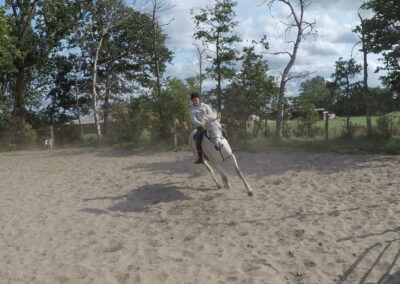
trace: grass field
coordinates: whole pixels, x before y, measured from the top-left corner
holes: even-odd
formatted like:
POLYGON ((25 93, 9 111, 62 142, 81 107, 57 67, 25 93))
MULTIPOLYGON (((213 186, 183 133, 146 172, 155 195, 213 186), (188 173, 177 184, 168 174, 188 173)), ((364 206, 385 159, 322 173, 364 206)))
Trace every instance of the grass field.
MULTIPOLYGON (((314 137, 297 137, 293 135, 289 138, 285 138, 278 140, 273 137, 264 138, 249 138, 245 144, 236 140, 236 147, 252 151, 310 151, 363 154, 368 153, 400 154, 400 139, 399 135, 400 125, 400 112, 394 112, 386 115, 393 119, 393 137, 389 139, 380 137, 374 137, 370 138, 366 137, 366 120, 365 116, 354 116, 350 118, 353 131, 353 135, 352 139, 342 137, 346 131, 346 117, 338 117, 329 121, 329 138, 327 146, 325 139, 325 121, 321 120, 314 124, 314 137)), ((294 130, 294 134, 300 122, 299 120, 292 120, 288 122, 289 127, 294 130)), ((379 117, 371 116, 372 125, 376 134, 378 128, 377 122, 379 117)), ((268 121, 269 133, 274 133, 275 129, 275 121, 268 121)), ((248 137, 252 137, 252 127, 248 127, 248 137)))
POLYGON ((329 139, 328 145, 323 137, 307 138, 292 137, 279 140, 272 138, 257 138, 248 140, 246 144, 242 142, 233 142, 233 148, 255 152, 273 152, 277 151, 282 152, 294 152, 298 151, 313 152, 331 152, 343 154, 400 154, 400 137, 393 137, 388 139, 376 138, 356 137, 352 139, 348 139, 339 137, 329 139))

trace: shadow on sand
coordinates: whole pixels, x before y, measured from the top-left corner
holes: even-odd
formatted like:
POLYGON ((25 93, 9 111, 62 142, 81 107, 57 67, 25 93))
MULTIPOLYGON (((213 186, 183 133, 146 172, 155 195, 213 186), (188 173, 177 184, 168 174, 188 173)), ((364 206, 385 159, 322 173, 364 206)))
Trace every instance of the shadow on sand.
MULTIPOLYGON (((267 176, 281 175, 289 171, 298 172, 302 172, 313 171, 319 173, 327 173, 346 172, 356 169, 364 169, 376 167, 376 163, 400 160, 396 157, 366 156, 344 155, 321 153, 305 153, 301 152, 295 153, 254 153, 241 151, 235 153, 240 168, 246 176, 253 175, 257 178, 263 178, 267 176)), ((194 159, 190 153, 185 152, 181 152, 181 158, 176 158, 169 161, 160 161, 156 162, 135 164, 135 166, 125 168, 122 170, 129 170, 138 169, 166 174, 188 174, 192 176, 198 176, 199 171, 206 173, 204 166, 200 165, 193 165, 194 159)), ((233 168, 226 164, 225 169, 229 175, 235 175, 233 168)))
POLYGON ((79 210, 87 213, 100 214, 107 214, 111 211, 128 212, 151 212, 151 206, 160 203, 165 203, 182 200, 187 200, 192 199, 186 196, 181 192, 182 188, 177 187, 172 184, 154 184, 152 185, 146 185, 133 190, 129 194, 118 196, 108 196, 89 198, 84 199, 81 201, 87 202, 99 200, 106 200, 117 201, 115 204, 107 208, 107 210, 96 208, 86 208, 79 210))
MULTIPOLYGON (((388 241, 377 242, 366 248, 355 260, 339 279, 335 284, 341 284, 348 283, 346 280, 352 275, 357 268, 364 263, 369 263, 365 258, 370 258, 373 253, 379 252, 378 256, 372 262, 369 266, 368 270, 366 271, 358 283, 361 284, 400 284, 400 270, 398 270, 391 275, 391 271, 395 268, 398 268, 398 262, 400 258, 400 248, 393 257, 388 256, 388 253, 393 251, 396 243, 399 244, 400 238, 396 238, 388 241), (379 263, 385 261, 390 263, 377 282, 366 282, 368 278, 379 263)), ((385 230, 381 232, 343 238, 336 241, 339 242, 358 239, 363 239, 374 236, 380 236, 389 233, 400 233, 400 227, 396 227, 392 229, 385 230)))

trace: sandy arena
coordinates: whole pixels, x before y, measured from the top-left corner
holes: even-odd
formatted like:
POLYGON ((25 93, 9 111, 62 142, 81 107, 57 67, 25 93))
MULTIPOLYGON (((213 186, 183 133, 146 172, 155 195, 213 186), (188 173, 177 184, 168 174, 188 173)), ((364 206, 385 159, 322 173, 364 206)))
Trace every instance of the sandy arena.
POLYGON ((291 283, 365 283, 400 284, 400 156, 319 154, 315 153, 237 153, 239 165, 255 192, 255 197, 248 197, 241 181, 236 176, 231 177, 232 189, 217 189, 208 172, 202 166, 194 165, 190 152, 140 152, 116 150, 71 149, 64 150, 0 153, 0 283, 152 283, 266 283, 270 284, 291 283))

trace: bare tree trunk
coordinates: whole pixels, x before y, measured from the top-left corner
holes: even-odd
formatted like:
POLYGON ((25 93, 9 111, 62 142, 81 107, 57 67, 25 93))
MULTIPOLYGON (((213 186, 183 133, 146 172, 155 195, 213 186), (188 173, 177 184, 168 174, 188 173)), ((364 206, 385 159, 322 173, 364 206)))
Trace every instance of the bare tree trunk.
POLYGON ((96 129, 97 141, 99 144, 101 141, 101 130, 99 120, 97 105, 97 103, 98 97, 96 85, 97 87, 97 73, 98 61, 99 53, 103 43, 104 35, 103 35, 100 40, 96 50, 95 56, 93 64, 93 69, 92 90, 92 97, 93 103, 94 117, 96 129))
MULTIPOLYGON (((121 24, 131 16, 131 15, 119 20, 112 17, 113 11, 113 7, 109 7, 108 12, 110 17, 106 23, 106 26, 102 28, 99 32, 100 37, 98 43, 96 47, 95 54, 93 60, 93 67, 92 90, 92 95, 95 125, 96 126, 97 142, 100 143, 102 136, 99 118, 98 110, 98 106, 97 79, 98 74, 97 72, 99 61, 99 55, 101 50, 103 46, 103 43, 106 37, 110 30, 121 24)), ((93 7, 92 18, 92 23, 97 22, 94 20, 95 16, 96 11, 93 7)), ((94 33, 92 28, 92 33, 93 38, 97 38, 94 33)), ((120 5, 123 1, 119 1, 116 5, 120 5)))
MULTIPOLYGON (((25 118, 26 87, 26 72, 27 66, 25 60, 26 56, 23 51, 20 58, 19 56, 15 61, 15 63, 17 70, 16 80, 12 90, 13 92, 14 103, 13 116, 18 117, 25 118)), ((12 11, 16 24, 18 31, 17 47, 24 50, 24 46, 26 43, 27 34, 31 26, 31 22, 35 14, 37 5, 39 2, 39 0, 35 0, 31 3, 28 4, 31 6, 23 8, 26 11, 19 11, 20 15, 18 15, 18 7, 17 2, 11 0, 11 5, 12 11)))
POLYGON ((367 130, 367 134, 370 138, 373 134, 371 118, 371 106, 369 94, 368 83, 368 73, 367 66, 368 68, 367 59, 367 53, 364 47, 364 41, 363 43, 364 63, 364 80, 363 78, 364 86, 364 92, 363 92, 366 105, 366 116, 367 130))
POLYGON ((221 64, 219 60, 220 59, 219 56, 220 49, 219 44, 219 32, 218 32, 216 44, 216 52, 217 70, 217 112, 221 113, 222 105, 221 83, 222 78, 221 69, 221 64))
POLYGON ((290 1, 282 0, 267 0, 263 2, 268 4, 269 8, 276 2, 280 2, 284 4, 289 8, 291 12, 289 16, 293 18, 293 24, 287 24, 287 32, 294 26, 297 30, 296 40, 292 41, 293 47, 291 52, 279 52, 275 54, 285 54, 289 55, 290 59, 283 72, 281 76, 280 88, 279 89, 277 111, 276 129, 275 133, 277 137, 282 138, 282 130, 284 115, 284 102, 286 83, 290 80, 297 77, 304 77, 304 75, 296 76, 289 76, 290 71, 295 62, 299 46, 302 39, 309 35, 314 34, 315 30, 315 22, 307 22, 304 18, 304 10, 308 5, 306 0, 298 0, 299 4, 299 9, 296 9, 290 1))
POLYGON ((106 76, 106 87, 105 85, 106 91, 105 89, 104 107, 103 130, 103 135, 107 137, 109 125, 109 121, 108 116, 109 118, 109 114, 110 102, 109 104, 111 89, 111 75, 110 75, 108 70, 107 69, 106 76))
POLYGON ((157 29, 158 25, 156 25, 157 20, 156 17, 156 13, 158 8, 157 3, 157 1, 154 1, 153 6, 152 16, 153 26, 153 48, 155 64, 156 80, 156 84, 157 94, 160 98, 161 94, 160 71, 160 60, 158 50, 158 46, 157 29))
POLYGON ((367 132, 367 136, 371 137, 373 134, 372 124, 371 119, 371 105, 368 86, 368 67, 367 54, 366 41, 363 30, 363 20, 360 14, 358 13, 361 23, 361 38, 363 57, 363 69, 364 73, 363 84, 363 92, 364 98, 366 105, 366 116, 367 132))
POLYGON ((346 125, 347 133, 350 134, 350 86, 349 79, 347 76, 346 81, 346 118, 346 125))
POLYGON ((284 101, 286 84, 289 80, 289 73, 296 59, 297 52, 299 47, 302 35, 302 31, 300 26, 298 30, 297 38, 294 44, 292 53, 290 55, 290 59, 282 74, 281 79, 278 98, 277 114, 276 131, 276 136, 280 138, 282 137, 282 130, 284 115, 284 101))
POLYGON ((178 142, 177 139, 177 128, 176 119, 174 119, 173 124, 173 130, 174 142, 174 146, 176 150, 178 142))
POLYGON ((26 78, 25 74, 26 70, 24 66, 23 59, 17 59, 17 72, 15 84, 13 89, 14 103, 13 116, 16 117, 25 118, 25 112, 26 90, 26 78))
POLYGON ((275 135, 278 137, 282 137, 282 131, 284 112, 284 96, 285 84, 283 80, 283 76, 282 75, 281 81, 278 98, 277 112, 276 127, 276 131, 275 135))
POLYGON ((326 145, 328 145, 329 139, 329 112, 326 112, 325 115, 325 141, 326 145))
POLYGON ((80 131, 80 135, 81 145, 82 147, 84 143, 83 128, 81 121, 80 111, 79 104, 78 95, 77 78, 75 78, 75 92, 76 106, 78 115, 78 119, 80 131))
POLYGON ((203 89, 202 91, 203 79, 203 54, 205 50, 200 48, 196 43, 195 45, 197 50, 199 62, 199 92, 201 96, 203 91, 203 89))
POLYGON ((53 125, 51 125, 50 128, 50 138, 53 139, 54 142, 54 132, 53 125))

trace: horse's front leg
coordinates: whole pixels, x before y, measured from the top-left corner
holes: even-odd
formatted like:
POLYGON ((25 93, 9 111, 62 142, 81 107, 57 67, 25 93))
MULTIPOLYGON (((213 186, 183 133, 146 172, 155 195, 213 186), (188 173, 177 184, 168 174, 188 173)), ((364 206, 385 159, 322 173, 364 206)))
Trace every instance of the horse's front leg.
POLYGON ((220 183, 218 181, 216 177, 212 168, 205 158, 203 159, 203 163, 207 169, 211 174, 212 175, 217 186, 217 188, 221 189, 222 187, 220 183))
POLYGON ((221 165, 217 165, 215 166, 217 170, 220 174, 225 188, 228 189, 230 188, 230 186, 227 175, 226 174, 221 165))
POLYGON ((253 190, 247 182, 245 178, 240 170, 235 156, 233 154, 232 157, 236 171, 237 175, 241 178, 244 183, 248 193, 248 196, 253 196, 253 190))

